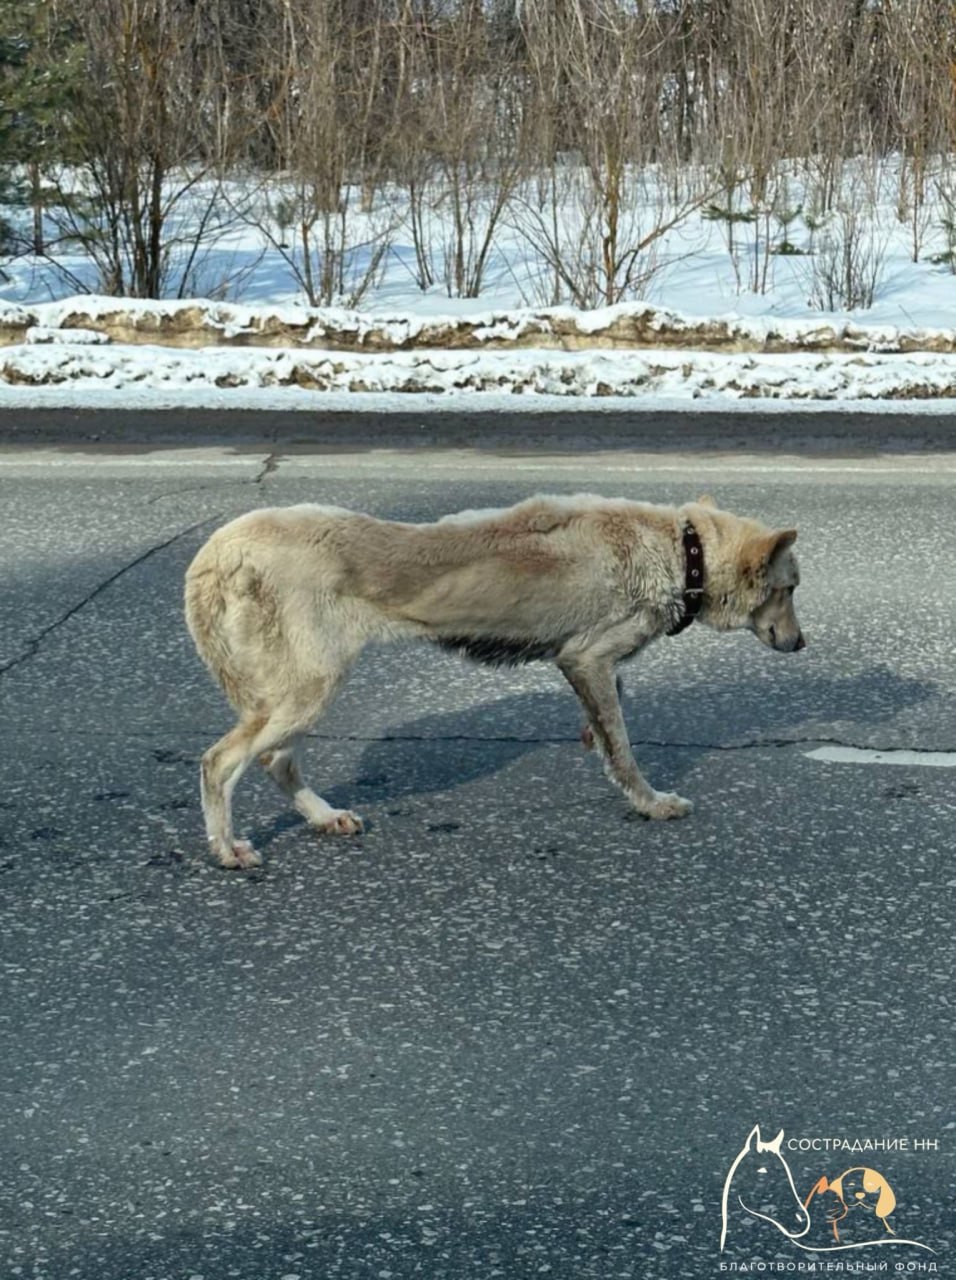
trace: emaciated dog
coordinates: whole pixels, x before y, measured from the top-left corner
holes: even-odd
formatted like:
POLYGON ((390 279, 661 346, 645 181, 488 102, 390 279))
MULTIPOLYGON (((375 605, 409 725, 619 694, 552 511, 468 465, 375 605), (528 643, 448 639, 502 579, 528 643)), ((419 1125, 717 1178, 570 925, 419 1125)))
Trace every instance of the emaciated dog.
POLYGON ((685 816, 692 804, 675 794, 658 792, 645 780, 632 755, 619 701, 615 668, 654 639, 679 631, 694 619, 721 632, 748 628, 767 646, 786 653, 806 645, 791 600, 800 575, 792 548, 796 530, 777 530, 718 509, 708 498, 676 508, 590 495, 568 497, 537 496, 507 509, 468 511, 425 524, 391 522, 332 506, 304 505, 249 512, 216 531, 194 558, 186 576, 186 618, 198 651, 238 712, 238 723, 204 754, 201 769, 202 804, 210 848, 224 867, 252 867, 261 861, 249 842, 233 837, 230 800, 238 779, 256 757, 314 829, 350 835, 362 831, 362 820, 350 810, 334 809, 303 783, 297 761, 299 742, 329 704, 359 652, 370 642, 418 637, 492 665, 552 659, 577 693, 607 772, 637 812, 655 820, 685 816))

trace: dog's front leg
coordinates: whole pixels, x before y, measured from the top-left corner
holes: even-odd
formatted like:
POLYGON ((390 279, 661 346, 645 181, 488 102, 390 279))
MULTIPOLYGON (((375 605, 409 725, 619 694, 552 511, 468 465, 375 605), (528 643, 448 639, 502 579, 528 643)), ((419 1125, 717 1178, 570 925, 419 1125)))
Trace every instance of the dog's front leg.
POLYGON ((648 818, 665 819, 684 816, 692 810, 692 803, 673 793, 659 793, 651 786, 641 772, 632 753, 620 704, 613 659, 607 656, 591 657, 585 654, 559 660, 558 666, 577 694, 587 715, 595 743, 603 759, 606 773, 621 789, 634 808, 648 818))

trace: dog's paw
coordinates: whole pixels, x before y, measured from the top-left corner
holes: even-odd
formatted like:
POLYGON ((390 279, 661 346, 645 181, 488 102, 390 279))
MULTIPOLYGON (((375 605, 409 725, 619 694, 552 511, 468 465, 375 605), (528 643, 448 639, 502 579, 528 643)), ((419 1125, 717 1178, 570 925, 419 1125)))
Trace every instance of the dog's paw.
POLYGON ((349 810, 334 810, 324 821, 313 824, 316 830, 325 833, 337 835, 355 835, 362 834, 364 830, 364 824, 362 818, 357 814, 349 810))
POLYGON ((648 818, 656 820, 663 820, 684 817, 694 810, 692 802, 679 796, 675 793, 655 793, 653 799, 641 810, 648 818))
POLYGON ((231 844, 222 846, 218 852, 219 862, 222 867, 232 869, 249 869, 263 865, 260 856, 248 840, 234 840, 231 844))

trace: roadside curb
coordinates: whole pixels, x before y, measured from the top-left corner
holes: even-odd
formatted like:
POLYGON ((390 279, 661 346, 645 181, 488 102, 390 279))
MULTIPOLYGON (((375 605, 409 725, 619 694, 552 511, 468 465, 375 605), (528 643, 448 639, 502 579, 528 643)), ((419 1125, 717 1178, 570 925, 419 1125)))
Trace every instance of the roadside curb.
POLYGON ((692 350, 739 354, 829 353, 956 354, 956 329, 900 328, 835 318, 814 321, 728 316, 703 319, 641 303, 619 305, 585 313, 568 308, 493 310, 473 315, 419 316, 397 313, 365 313, 342 308, 252 307, 205 300, 167 301, 121 299, 89 295, 47 303, 0 306, 0 346, 68 343, 148 345, 190 349, 213 347, 261 347, 375 354, 417 351, 536 350, 572 352, 595 350, 692 350))

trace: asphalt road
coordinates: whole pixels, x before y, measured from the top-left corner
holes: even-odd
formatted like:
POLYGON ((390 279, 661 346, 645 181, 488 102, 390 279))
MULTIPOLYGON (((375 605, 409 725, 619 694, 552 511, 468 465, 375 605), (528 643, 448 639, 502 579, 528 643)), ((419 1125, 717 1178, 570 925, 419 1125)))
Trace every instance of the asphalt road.
MULTIPOLYGON (((953 780, 950 768, 827 763, 806 754, 824 744, 956 752, 954 453, 946 420, 839 427, 696 423, 693 453, 670 418, 631 441, 587 424, 522 444, 486 425, 478 452, 452 434, 403 449, 400 429, 365 423, 358 445, 272 429, 240 450, 146 450, 144 422, 68 444, 74 417, 33 436, 0 414, 1 627, 0 954, 0 1276, 53 1280, 318 1280, 369 1277, 710 1277, 743 1262, 935 1263, 941 1276, 956 1276, 953 780), (309 771, 322 795, 367 817, 364 838, 314 838, 262 777, 247 775, 237 795, 238 826, 265 854, 261 872, 224 873, 206 859, 196 783, 200 752, 230 724, 226 707, 193 654, 181 620, 181 574, 203 537, 222 520, 257 505, 328 500, 407 520, 579 488, 670 503, 711 491, 725 507, 800 527, 798 611, 810 645, 801 655, 772 655, 749 636, 717 637, 696 627, 644 654, 625 670, 626 712, 637 757, 654 783, 694 798, 695 814, 679 824, 635 820, 579 743, 575 700, 550 666, 495 673, 416 646, 368 653, 310 744, 309 771), (731 1212, 725 1252, 719 1252, 723 1182, 754 1124, 781 1145, 798 1194, 856 1164, 876 1168, 896 1191, 892 1230, 937 1252, 896 1244, 873 1213, 853 1237, 886 1241, 853 1253, 809 1254, 759 1218, 731 1212)), ((785 1217, 795 1209, 770 1151, 762 1206, 785 1217)), ((214 438, 168 416, 170 444, 214 438)))

